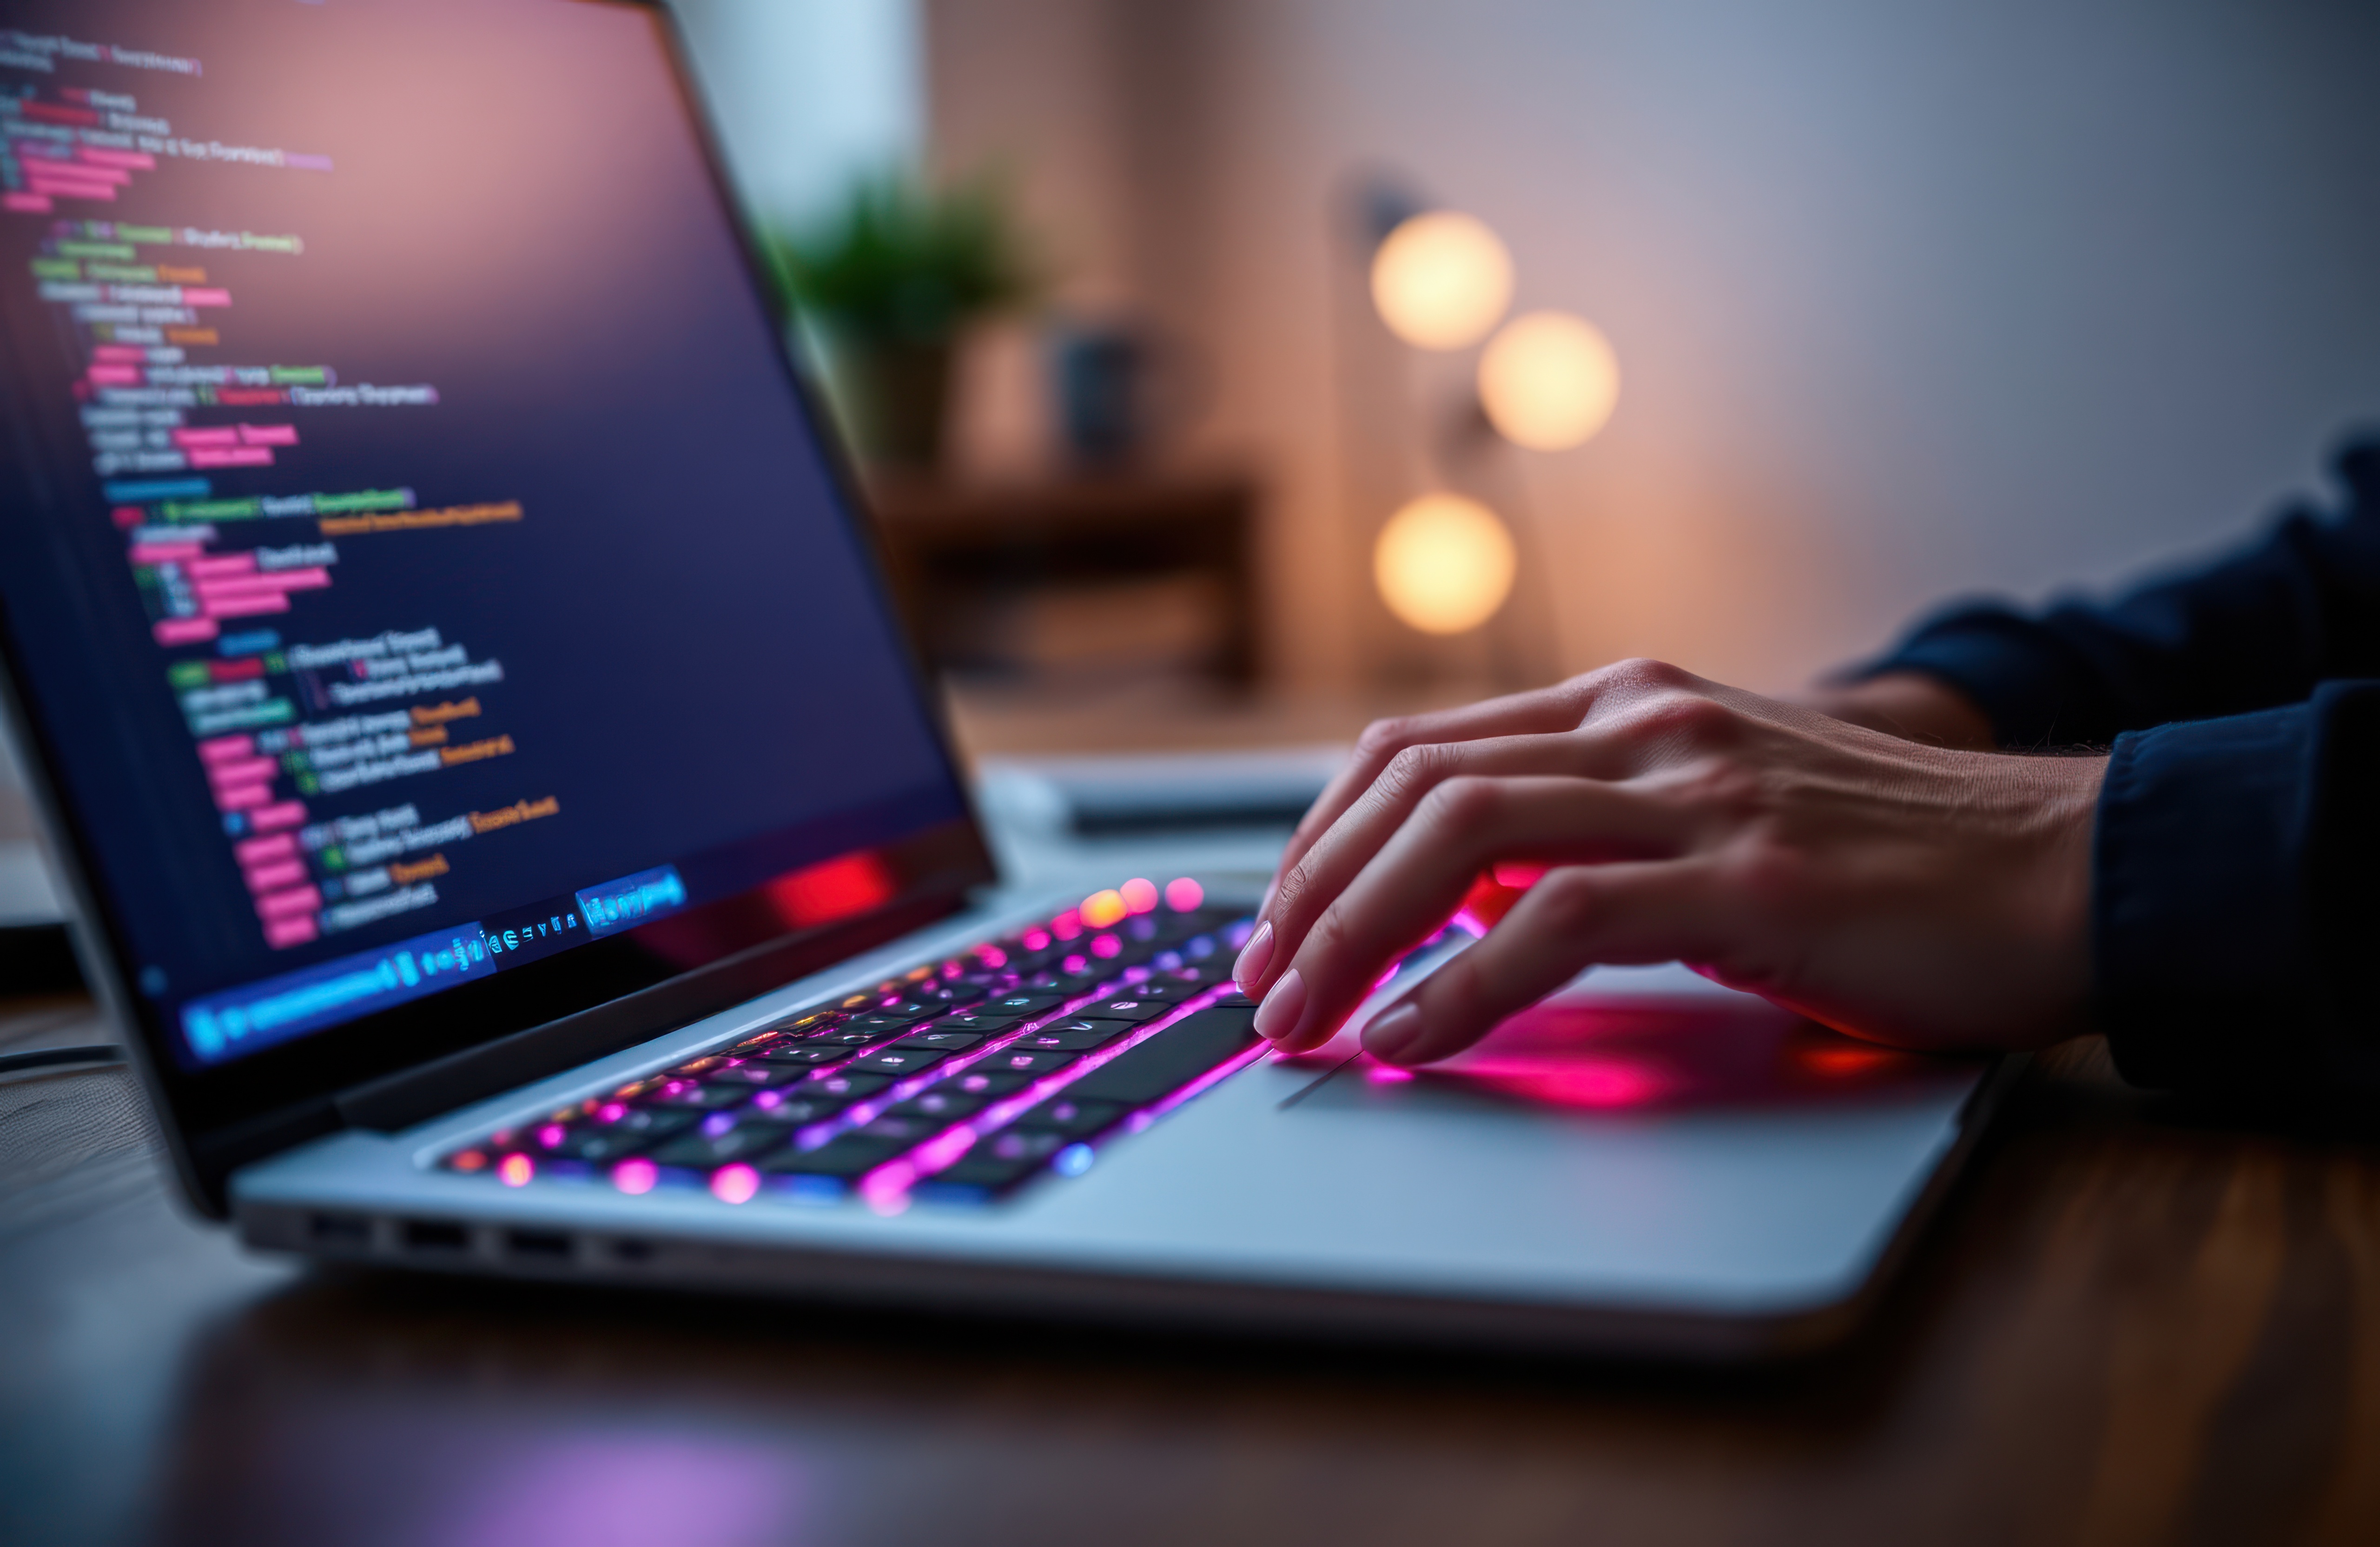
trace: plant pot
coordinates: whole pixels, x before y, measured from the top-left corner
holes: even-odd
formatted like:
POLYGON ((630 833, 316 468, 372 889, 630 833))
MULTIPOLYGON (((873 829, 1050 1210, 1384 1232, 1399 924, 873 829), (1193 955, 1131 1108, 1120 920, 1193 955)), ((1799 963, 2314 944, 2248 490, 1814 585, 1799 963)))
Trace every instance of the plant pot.
POLYGON ((829 373, 839 418, 858 459, 864 463, 929 469, 940 461, 946 419, 953 349, 949 342, 923 343, 844 335, 832 339, 829 373))

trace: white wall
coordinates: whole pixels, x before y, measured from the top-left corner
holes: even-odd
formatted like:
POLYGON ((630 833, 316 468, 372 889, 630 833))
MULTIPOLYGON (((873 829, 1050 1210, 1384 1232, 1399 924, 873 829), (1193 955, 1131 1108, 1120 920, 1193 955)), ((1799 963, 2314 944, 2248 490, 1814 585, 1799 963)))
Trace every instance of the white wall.
POLYGON ((692 45, 696 66, 740 189, 751 208, 771 222, 796 225, 817 217, 860 175, 917 163, 926 131, 923 60, 919 14, 912 0, 674 0, 692 45))
POLYGON ((959 159, 1003 144, 1000 103, 1072 127, 1128 175, 1049 178, 1038 194, 1135 285, 1141 303, 1197 334, 1224 387, 1204 444, 1258 461, 1274 480, 1275 643, 1293 676, 1336 680, 1390 653, 1363 557, 1400 467, 1348 379, 1351 277, 1331 201, 1357 167, 1385 164, 1504 232, 1520 264, 1520 304, 1576 308, 1614 338, 1627 385, 1605 436, 1574 453, 1512 456, 1512 499, 1541 521, 1565 665, 1645 651, 1753 685, 1781 686, 1875 642, 1941 592, 2096 578, 2251 525, 2281 493, 2313 483, 2319 452, 2342 422, 2380 405, 2380 17, 2345 3, 2252 6, 2223 0, 2005 0, 1989 7, 1868 0, 944 0, 929 14, 990 38, 1075 10, 1108 76, 1087 85, 1082 57, 932 46, 938 156, 959 159))

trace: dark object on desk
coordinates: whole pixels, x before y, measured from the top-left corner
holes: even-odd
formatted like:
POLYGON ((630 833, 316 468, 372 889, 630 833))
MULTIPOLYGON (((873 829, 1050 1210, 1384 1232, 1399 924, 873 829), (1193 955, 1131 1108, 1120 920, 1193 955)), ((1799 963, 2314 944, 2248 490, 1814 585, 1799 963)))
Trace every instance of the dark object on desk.
POLYGON ((882 477, 869 490, 892 583, 922 652, 935 667, 1033 680, 1073 680, 1147 674, 1199 674, 1234 685, 1252 682, 1257 673, 1252 540, 1255 491, 1242 479, 1121 475, 1027 484, 968 486, 920 479, 882 477))
POLYGON ((0 995, 34 995, 79 992, 85 987, 66 925, 62 921, 0 926, 0 995))

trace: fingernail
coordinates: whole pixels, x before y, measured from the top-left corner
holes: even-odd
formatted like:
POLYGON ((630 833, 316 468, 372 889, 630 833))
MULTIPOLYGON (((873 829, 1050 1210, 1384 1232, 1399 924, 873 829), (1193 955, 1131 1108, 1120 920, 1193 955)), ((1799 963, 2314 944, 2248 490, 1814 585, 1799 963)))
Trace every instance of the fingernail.
POLYGON ((1416 1005, 1409 1002, 1395 1005, 1368 1023, 1361 1038, 1366 1051, 1383 1061, 1396 1062, 1419 1037, 1423 1029, 1421 1015, 1416 1005))
POLYGON ((1258 1007, 1254 1019, 1254 1030, 1268 1040, 1278 1041, 1294 1031, 1301 1021, 1307 996, 1300 972, 1293 967, 1275 985, 1258 1007))
POLYGON ((1260 922, 1236 959, 1232 973, 1235 983, 1245 992, 1251 992, 1255 984, 1259 981, 1273 952, 1274 932, 1269 920, 1260 922))

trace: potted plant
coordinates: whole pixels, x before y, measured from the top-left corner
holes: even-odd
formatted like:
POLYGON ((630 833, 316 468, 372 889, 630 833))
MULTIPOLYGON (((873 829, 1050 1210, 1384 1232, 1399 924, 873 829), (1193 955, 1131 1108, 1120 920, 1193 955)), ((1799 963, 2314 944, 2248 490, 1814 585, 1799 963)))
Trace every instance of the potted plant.
POLYGON ((812 345, 822 354, 837 415, 861 460, 916 469, 930 468, 940 457, 953 345, 965 326, 988 313, 1024 301, 1036 287, 1032 269, 1010 219, 1005 186, 986 176, 936 189, 903 177, 880 177, 858 182, 838 210, 813 228, 783 236, 774 250, 812 345))

